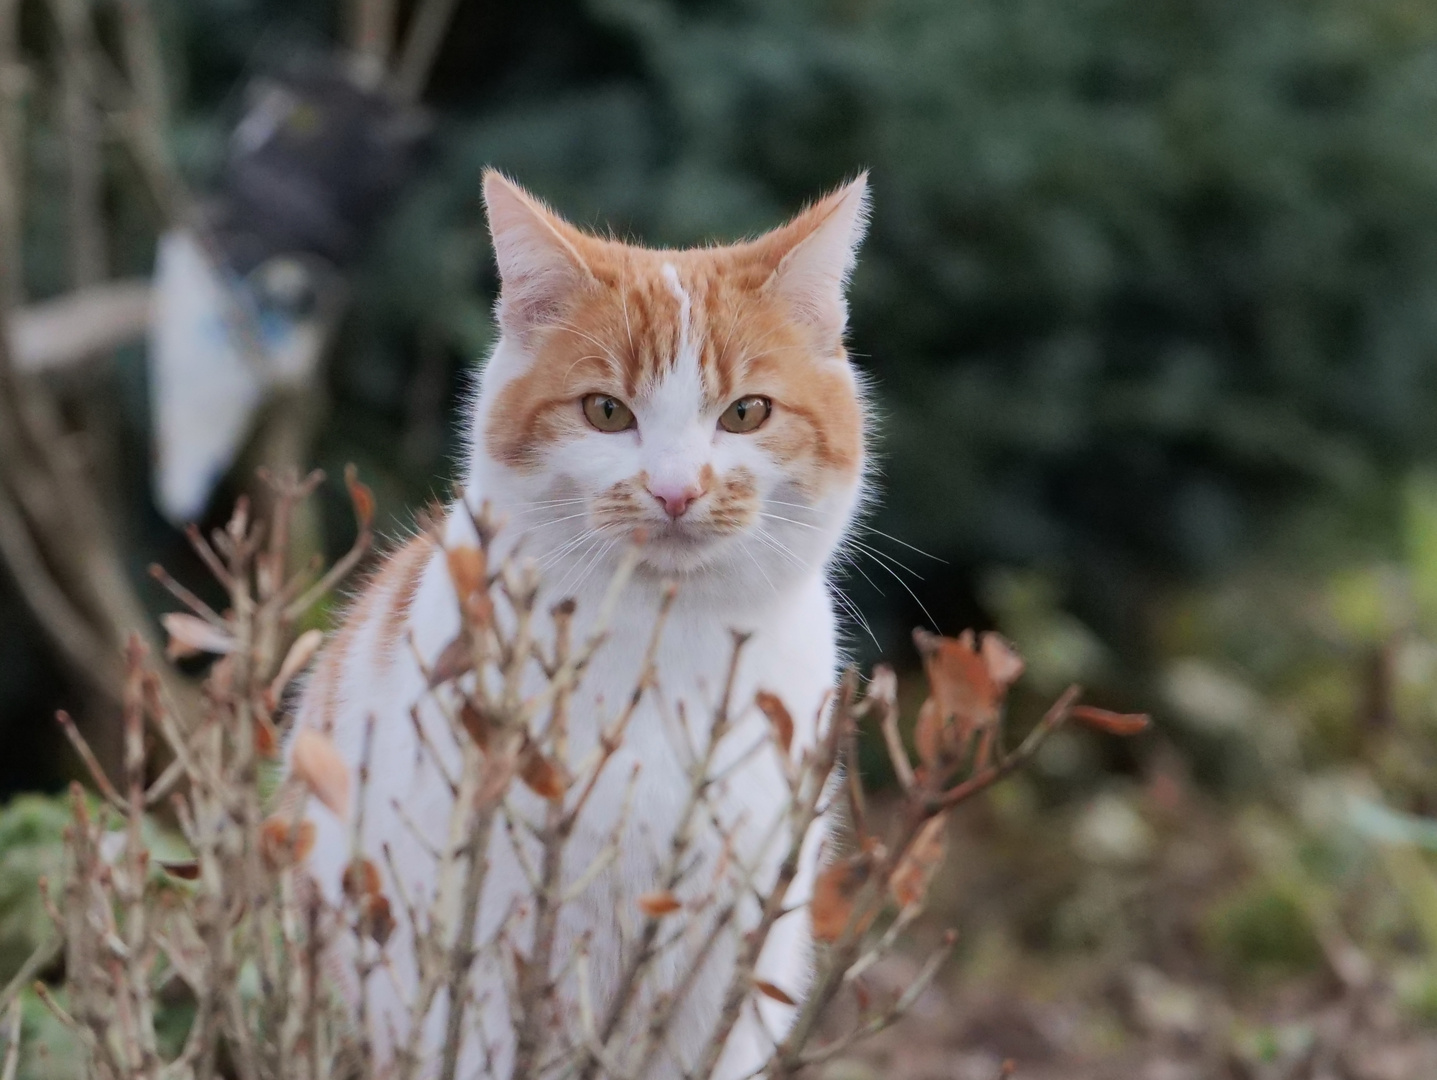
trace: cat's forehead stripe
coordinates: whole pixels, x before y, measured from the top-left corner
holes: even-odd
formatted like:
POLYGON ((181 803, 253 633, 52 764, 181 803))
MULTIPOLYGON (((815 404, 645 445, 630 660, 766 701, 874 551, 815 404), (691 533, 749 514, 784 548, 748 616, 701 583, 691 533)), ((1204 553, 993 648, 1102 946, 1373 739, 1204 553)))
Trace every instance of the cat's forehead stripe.
POLYGON ((678 319, 679 323, 678 356, 675 360, 680 360, 688 353, 692 346, 692 310, 691 299, 688 292, 680 281, 678 273, 672 262, 665 262, 662 267, 662 274, 664 281, 679 304, 678 319))

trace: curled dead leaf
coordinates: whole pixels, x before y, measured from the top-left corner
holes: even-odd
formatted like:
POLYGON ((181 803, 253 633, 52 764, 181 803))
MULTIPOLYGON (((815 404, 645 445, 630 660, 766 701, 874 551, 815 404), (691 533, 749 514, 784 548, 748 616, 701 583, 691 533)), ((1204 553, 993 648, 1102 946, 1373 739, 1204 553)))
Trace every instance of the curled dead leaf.
POLYGON ((925 823, 899 861, 889 880, 890 892, 900 907, 906 908, 923 900, 936 870, 943 858, 946 848, 946 815, 940 814, 925 823))
POLYGON ((375 509, 375 499, 370 488, 358 480, 358 474, 354 464, 349 464, 345 470, 345 481, 354 509, 357 522, 361 532, 368 532, 373 520, 375 509))
POLYGON ((755 696, 755 703, 767 718, 773 730, 774 737, 785 756, 790 755, 794 730, 794 724, 791 714, 777 694, 761 689, 755 696))
POLYGON ((269 689, 270 697, 269 707, 273 709, 289 683, 308 666, 324 642, 324 632, 313 628, 300 635, 290 647, 269 689))
POLYGON ((1005 690, 1013 685, 1021 676, 1025 668, 1024 661, 1012 644, 999 634, 989 631, 982 635, 980 646, 980 655, 993 682, 1005 690))
POLYGON ((272 761, 278 758, 280 754, 278 733, 272 722, 264 716, 256 714, 253 718, 254 723, 253 730, 254 745, 256 754, 263 759, 272 761))
POLYGON ((389 900, 381 894, 377 892, 365 896, 361 899, 357 928, 360 934, 369 937, 381 946, 386 944, 397 925, 389 900))
POLYGON ((914 631, 914 640, 922 657, 931 693, 920 710, 914 738, 922 761, 930 769, 955 763, 963 758, 974 732, 997 723, 1008 689, 1023 672, 1023 661, 1014 648, 997 633, 985 633, 978 644, 972 631, 966 631, 954 640, 919 629, 914 631))
POLYGON ((487 560, 483 549, 473 546, 459 546, 446 550, 446 557, 449 575, 454 588, 461 599, 465 599, 485 589, 487 573, 487 560))
MULTIPOLYGON (((872 875, 874 859, 870 852, 860 852, 831 864, 818 875, 809 905, 813 936, 817 940, 830 943, 840 938, 854 917, 855 904, 858 894, 872 875)), ((861 915, 855 928, 855 933, 865 933, 877 913, 877 904, 861 915)))
POLYGON ((194 881, 200 877, 201 869, 197 860, 181 860, 177 861, 159 861, 158 865, 169 875, 178 879, 188 881, 194 881))
POLYGON ((487 587, 487 558, 483 549, 472 546, 463 546, 449 549, 446 553, 449 574, 459 600, 466 624, 472 631, 488 627, 492 614, 492 606, 487 587))
POLYGON ((208 653, 224 655, 232 651, 235 643, 228 633, 202 618, 184 613, 168 613, 160 617, 169 637, 166 653, 167 657, 172 660, 208 653))
POLYGON ((1071 712, 1072 718, 1077 722, 1095 730, 1118 736, 1132 736, 1140 733, 1148 728, 1151 722, 1148 714, 1123 714, 1093 707, 1080 705, 1073 708, 1071 712))
POLYGON ((345 895, 351 899, 357 900, 377 895, 381 892, 381 877, 377 867, 373 861, 362 856, 357 856, 346 867, 342 876, 342 888, 345 895))
POLYGON ((491 729, 491 725, 487 717, 467 699, 460 709, 460 721, 465 730, 481 750, 488 748, 491 729))
POLYGON ((921 763, 930 768, 937 766, 941 760, 954 760, 961 755, 961 748, 957 743, 957 734, 952 725, 945 724, 935 701, 930 698, 920 707, 914 731, 914 741, 921 763))
POLYGON ((966 631, 956 639, 941 637, 918 629, 914 636, 924 659, 924 665, 930 688, 930 697, 944 722, 954 723, 966 732, 995 720, 1004 689, 995 682, 984 660, 975 649, 972 631, 966 631))
POLYGON ((672 892, 664 891, 643 893, 637 897, 636 902, 640 909, 646 914, 652 917, 658 917, 670 914, 681 909, 682 905, 672 892))
POLYGON ((436 659, 430 672, 429 685, 431 689, 453 681, 473 670, 473 652, 467 635, 461 633, 444 648, 436 659))
POLYGON ((754 979, 754 988, 765 996, 786 1005, 794 1006, 798 1003, 788 994, 773 983, 759 979, 754 979))
POLYGON ((897 677, 892 667, 886 664, 878 664, 873 668, 865 696, 868 700, 885 709, 895 704, 897 700, 897 677))
POLYGON ((562 798, 567 788, 567 782, 560 767, 544 755, 534 743, 528 743, 521 752, 519 763, 519 774, 521 781, 536 794, 551 801, 556 801, 562 798))
POLYGON ((261 856, 272 869, 284 869, 302 863, 314 849, 316 831, 314 824, 306 820, 295 820, 287 815, 277 814, 266 819, 260 827, 259 842, 261 856))
POLYGON ((296 734, 291 754, 291 772, 317 798, 338 817, 345 818, 349 809, 350 771, 329 737, 311 728, 304 727, 296 734))

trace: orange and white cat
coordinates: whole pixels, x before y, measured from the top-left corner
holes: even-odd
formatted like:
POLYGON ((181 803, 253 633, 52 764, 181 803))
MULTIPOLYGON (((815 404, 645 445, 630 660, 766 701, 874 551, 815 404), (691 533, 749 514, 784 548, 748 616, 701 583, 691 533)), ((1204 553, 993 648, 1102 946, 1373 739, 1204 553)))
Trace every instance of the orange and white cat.
MULTIPOLYGON (((497 173, 489 172, 483 186, 502 284, 497 316, 502 336, 482 372, 472 406, 464 496, 472 507, 486 502, 507 521, 497 547, 521 543, 545 574, 543 609, 565 596, 576 598, 575 640, 581 640, 630 536, 645 533, 640 566, 571 711, 572 755, 578 761, 636 684, 665 581, 679 589, 658 653, 659 692, 645 697, 571 844, 566 871, 576 877, 599 853, 637 775, 617 863, 569 905, 561 925, 561 958, 586 941, 592 992, 600 1010, 632 936, 637 897, 652 890, 689 787, 684 751, 671 734, 675 715, 706 725, 731 655, 731 629, 752 633, 738 670, 733 701, 744 708, 731 742, 735 767, 717 794, 719 823, 735 832, 731 857, 760 867, 759 888, 773 879, 783 844, 763 845, 789 797, 775 752, 744 753, 768 731, 752 700, 759 689, 779 694, 796 720, 795 750, 814 744, 840 661, 830 567, 863 498, 866 454, 862 383, 845 353, 846 286, 868 215, 866 175, 815 203, 789 223, 751 242, 689 250, 653 250, 585 234, 497 173)), ((402 889, 386 879, 386 893, 422 899, 433 892, 436 863, 393 804, 438 848, 445 840, 450 793, 419 750, 409 712, 426 688, 412 649, 432 660, 458 632, 457 607, 441 551, 423 534, 396 551, 354 605, 305 687, 298 723, 328 730, 351 769, 359 765, 367 716, 376 716, 362 844, 372 853, 389 844, 402 889)), ((512 954, 488 945, 531 888, 508 833, 495 835, 481 908, 474 1006, 461 1075, 508 1077, 513 1056, 502 966, 512 954)), ((406 1026, 415 965, 404 919, 389 944, 392 972, 374 974, 369 989, 375 1052, 386 1056, 406 1026)), ((683 1075, 716 1022, 732 948, 693 989, 652 1077, 683 1075)), ((725 1049, 718 1075, 741 1078, 760 1066, 790 1022, 793 1008, 763 997, 748 1004, 725 1049)), ((760 960, 759 976, 799 998, 809 979, 810 930, 806 910, 781 918, 760 960)), ((350 856, 349 825, 316 806, 312 873, 332 896, 350 856)), ((816 871, 821 824, 810 838, 789 905, 805 901, 816 871)), ((429 718, 430 735, 446 754, 455 750, 446 726, 429 718)), ((446 525, 450 539, 463 542, 470 526, 462 509, 446 525)), ((717 859, 720 844, 711 834, 698 839, 699 857, 717 859)), ((655 978, 672 984, 683 961, 672 957, 655 978)), ((435 1014, 426 1041, 432 1053, 444 1026, 435 1014)))

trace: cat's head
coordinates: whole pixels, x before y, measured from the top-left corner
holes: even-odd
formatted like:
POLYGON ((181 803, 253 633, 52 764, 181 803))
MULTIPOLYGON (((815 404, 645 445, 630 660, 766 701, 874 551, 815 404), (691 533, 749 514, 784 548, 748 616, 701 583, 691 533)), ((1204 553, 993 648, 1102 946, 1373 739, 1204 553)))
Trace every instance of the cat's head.
POLYGON ((774 587, 827 561, 855 512, 865 468, 865 425, 860 383, 845 351, 846 285, 865 226, 868 199, 865 175, 815 203, 787 224, 751 242, 687 250, 652 250, 585 234, 496 172, 486 174, 484 191, 502 285, 498 311, 501 339, 482 376, 470 468, 479 494, 496 493, 532 552, 551 564, 600 565, 629 535, 644 532, 643 564, 661 574, 735 573, 774 587))

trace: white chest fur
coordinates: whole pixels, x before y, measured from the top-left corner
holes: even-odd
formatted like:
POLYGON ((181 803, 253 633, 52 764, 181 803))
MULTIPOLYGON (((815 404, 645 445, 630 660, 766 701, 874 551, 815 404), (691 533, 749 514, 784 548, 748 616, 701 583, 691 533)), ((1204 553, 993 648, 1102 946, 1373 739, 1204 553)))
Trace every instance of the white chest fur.
MULTIPOLYGON (((730 599, 715 593, 713 583, 678 592, 657 653, 658 685, 644 695, 566 850, 565 877, 578 880, 617 838, 617 857, 566 909, 560 923, 560 958, 584 943, 592 993, 600 1002, 620 969, 640 914, 635 899, 654 888, 691 787, 695 751, 703 749, 734 651, 734 631, 746 634, 729 701, 734 723, 710 769, 724 778, 711 792, 712 815, 695 839, 695 856, 710 863, 719 857, 719 829, 730 833, 730 857, 753 869, 757 888, 766 888, 789 841, 784 818, 789 796, 764 717, 752 704, 759 689, 779 694, 795 718, 794 752, 814 743, 837 663, 833 613, 823 574, 816 570, 781 593, 736 589, 730 599)), ((443 845, 452 798, 430 759, 423 754, 408 714, 426 695, 414 651, 431 662, 458 630, 457 606, 441 554, 426 567, 408 614, 404 644, 387 664, 376 664, 367 645, 376 628, 357 627, 344 666, 332 737, 344 760, 358 768, 368 715, 376 717, 362 845, 385 869, 386 891, 422 902, 434 892, 436 867, 428 848, 443 845)), ((494 838, 479 921, 480 959, 475 967, 476 1026, 463 1059, 474 1071, 508 1075, 510 1021, 502 966, 510 952, 498 947, 501 931, 524 950, 524 912, 532 888, 508 831, 494 838)), ((610 620, 605 640, 573 701, 571 760, 580 761, 635 691, 659 606, 660 583, 641 578, 631 584, 610 620)), ((417 978, 411 936, 404 920, 389 944, 390 970, 372 976, 368 988, 376 1052, 385 1054, 395 1033, 402 1039, 417 978)), ((735 950, 718 949, 673 1028, 670 1044, 685 1059, 696 1053, 712 1027, 735 950)), ((801 912, 780 921, 760 961, 760 976, 798 996, 807 982, 808 918, 801 912)), ((317 842, 311 869, 332 899, 350 855, 350 825, 316 807, 317 842)), ((730 1039, 720 1074, 742 1076, 762 1061, 770 1040, 749 1009, 730 1039)), ((575 640, 591 634, 605 583, 596 582, 576 599, 575 640)), ((446 724, 432 709, 420 711, 428 736, 452 771, 458 756, 446 724)), ((813 878, 820 830, 814 830, 788 904, 804 901, 813 878)), ((678 948, 652 978, 657 990, 681 977, 685 954, 678 948)), ((764 1000, 767 1030, 782 1031, 789 1009, 764 1000)), ((541 818, 539 801, 520 789, 512 800, 515 812, 541 818)), ((429 1017, 425 1042, 433 1049, 442 1030, 442 1005, 429 1017)), ((572 969, 561 983, 577 994, 572 969)), ((700 870, 690 881, 712 881, 700 870)), ((672 1062, 652 1074, 670 1075, 672 1062)))

